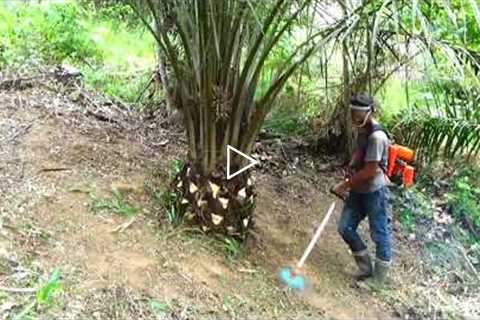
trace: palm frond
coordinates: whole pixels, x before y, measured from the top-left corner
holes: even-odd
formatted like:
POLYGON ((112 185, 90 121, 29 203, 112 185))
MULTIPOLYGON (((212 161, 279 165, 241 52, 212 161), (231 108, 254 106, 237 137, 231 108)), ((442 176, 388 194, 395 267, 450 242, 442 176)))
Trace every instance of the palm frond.
POLYGON ((475 16, 477 22, 479 27, 480 27, 480 9, 477 0, 469 0, 469 2, 471 6, 475 16))
POLYGON ((460 88, 451 89, 444 85, 440 87, 441 91, 437 90, 435 92, 439 101, 439 106, 432 108, 418 105, 409 110, 408 115, 401 118, 399 129, 403 132, 408 132, 405 138, 405 142, 410 144, 418 149, 421 159, 430 160, 440 155, 448 158, 452 158, 461 155, 466 155, 470 157, 478 156, 480 153, 480 114, 478 106, 480 102, 480 92, 477 90, 466 92, 460 88))

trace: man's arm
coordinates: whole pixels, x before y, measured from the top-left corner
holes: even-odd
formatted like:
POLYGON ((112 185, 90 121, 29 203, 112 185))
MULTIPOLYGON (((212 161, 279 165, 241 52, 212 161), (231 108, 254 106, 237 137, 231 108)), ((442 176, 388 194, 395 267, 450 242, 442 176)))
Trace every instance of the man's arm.
POLYGON ((346 180, 335 188, 333 192, 338 195, 343 195, 351 189, 355 188, 360 185, 366 182, 375 177, 378 171, 379 166, 379 162, 372 161, 368 162, 365 162, 364 167, 353 175, 351 178, 346 180))
POLYGON ((358 171, 348 180, 338 186, 335 191, 340 194, 343 194, 352 189, 356 188, 362 184, 367 182, 375 177, 378 173, 380 167, 380 163, 386 144, 385 140, 380 134, 369 136, 368 145, 365 154, 363 167, 358 171))
POLYGON ((345 182, 346 186, 344 186, 348 189, 351 189, 355 188, 364 183, 369 181, 370 180, 375 177, 378 172, 379 166, 379 162, 372 161, 370 162, 365 162, 363 168, 354 174, 349 180, 345 182))

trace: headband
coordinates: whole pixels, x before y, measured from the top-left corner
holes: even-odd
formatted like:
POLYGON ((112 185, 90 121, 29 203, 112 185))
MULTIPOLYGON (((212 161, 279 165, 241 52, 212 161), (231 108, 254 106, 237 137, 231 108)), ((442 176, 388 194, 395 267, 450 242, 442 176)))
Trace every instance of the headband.
POLYGON ((355 111, 370 111, 373 107, 373 102, 372 104, 365 106, 366 105, 361 105, 351 104, 351 109, 355 111))

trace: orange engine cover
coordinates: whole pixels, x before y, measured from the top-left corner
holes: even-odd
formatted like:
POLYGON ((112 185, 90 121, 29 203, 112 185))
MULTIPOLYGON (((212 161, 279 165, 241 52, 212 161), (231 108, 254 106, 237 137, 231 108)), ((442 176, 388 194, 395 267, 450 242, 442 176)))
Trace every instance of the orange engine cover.
POLYGON ((414 181, 415 170, 412 166, 406 165, 413 161, 415 157, 415 152, 411 149, 407 147, 395 144, 389 146, 388 164, 387 173, 389 179, 397 175, 402 176, 402 180, 403 184, 407 187, 413 185, 414 181))

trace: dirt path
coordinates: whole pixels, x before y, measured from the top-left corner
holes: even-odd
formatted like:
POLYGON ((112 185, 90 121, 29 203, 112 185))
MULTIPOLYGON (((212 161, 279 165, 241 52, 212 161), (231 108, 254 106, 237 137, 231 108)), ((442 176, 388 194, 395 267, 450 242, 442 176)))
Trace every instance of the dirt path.
MULTIPOLYGON (((146 149, 118 130, 107 130, 92 119, 89 127, 78 127, 66 117, 56 117, 42 108, 24 108, 5 92, 0 111, 1 198, 0 285, 15 287, 33 287, 45 280, 55 267, 62 270, 63 292, 52 307, 31 310, 38 318, 93 319, 214 319, 218 318, 259 319, 318 319, 323 317, 337 319, 384 319, 392 317, 392 311, 377 299, 353 288, 349 274, 353 269, 352 258, 335 232, 335 223, 331 223, 308 263, 307 272, 315 285, 312 292, 302 298, 278 288, 275 274, 280 266, 294 263, 333 199, 303 180, 293 177, 279 179, 266 174, 258 174, 257 240, 234 260, 225 258, 224 249, 220 243, 200 234, 168 225, 151 198, 148 186, 162 187, 167 185, 170 162, 184 153, 182 147, 174 143, 155 149, 146 149), (137 214, 126 217, 108 211, 92 212, 91 205, 96 200, 111 197, 112 186, 122 190, 126 201, 138 208, 137 214), (29 274, 22 279, 20 272, 29 274)), ((0 316, 20 312, 33 297, 27 295, 7 294, 0 296, 0 316)))

